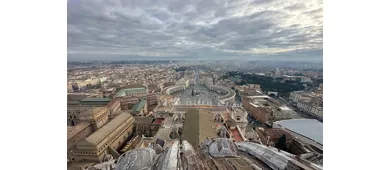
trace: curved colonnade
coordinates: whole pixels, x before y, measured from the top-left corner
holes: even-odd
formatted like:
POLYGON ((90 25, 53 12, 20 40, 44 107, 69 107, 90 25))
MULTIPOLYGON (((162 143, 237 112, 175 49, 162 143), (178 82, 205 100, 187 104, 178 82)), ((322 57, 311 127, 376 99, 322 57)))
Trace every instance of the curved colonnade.
MULTIPOLYGON (((234 102, 236 93, 235 92, 235 91, 227 87, 220 86, 218 85, 213 85, 208 83, 204 83, 201 85, 204 85, 208 90, 213 91, 214 91, 225 94, 225 95, 219 97, 220 102, 224 105, 234 102)), ((181 84, 177 85, 175 85, 164 88, 162 92, 163 95, 170 95, 174 93, 182 91, 186 89, 186 86, 181 84)))
POLYGON ((216 85, 211 84, 207 83, 204 83, 204 86, 209 89, 209 90, 214 91, 225 93, 225 95, 221 96, 219 96, 221 103, 225 105, 227 103, 233 102, 235 99, 235 95, 236 95, 235 91, 227 87, 216 85))
POLYGON ((170 95, 174 93, 182 91, 186 89, 185 85, 172 85, 174 86, 169 86, 163 89, 162 94, 165 95, 170 95))

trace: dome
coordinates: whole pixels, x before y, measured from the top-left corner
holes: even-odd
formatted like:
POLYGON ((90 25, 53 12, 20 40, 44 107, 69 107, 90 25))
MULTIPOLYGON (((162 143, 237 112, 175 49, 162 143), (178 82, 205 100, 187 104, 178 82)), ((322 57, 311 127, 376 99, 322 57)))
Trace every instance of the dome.
POLYGON ((184 120, 184 116, 182 114, 178 113, 174 118, 174 121, 177 122, 183 122, 184 120))
POLYGON ((238 124, 237 123, 234 119, 229 118, 231 119, 229 119, 225 122, 228 127, 234 127, 238 124))
POLYGON ((235 145, 230 139, 226 138, 215 138, 217 139, 213 139, 213 140, 209 146, 209 154, 214 157, 224 157, 233 156, 237 156, 237 149, 235 145))
POLYGON ((143 170, 150 169, 153 165, 154 162, 156 158, 156 154, 154 150, 151 148, 139 148, 127 152, 121 155, 118 160, 116 167, 117 170, 143 170))
POLYGON ((222 123, 223 123, 224 120, 223 119, 222 115, 219 113, 217 113, 214 118, 215 122, 222 123))
POLYGON ((221 125, 217 130, 217 134, 218 136, 223 138, 227 137, 227 130, 225 126, 221 125))

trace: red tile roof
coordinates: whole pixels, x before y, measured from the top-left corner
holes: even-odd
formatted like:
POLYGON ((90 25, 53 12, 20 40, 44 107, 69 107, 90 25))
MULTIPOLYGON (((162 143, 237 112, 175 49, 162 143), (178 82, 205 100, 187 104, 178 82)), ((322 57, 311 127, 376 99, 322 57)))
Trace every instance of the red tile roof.
POLYGON ((238 130, 239 129, 232 129, 230 130, 232 134, 235 141, 235 142, 239 142, 243 141, 243 139, 238 130))

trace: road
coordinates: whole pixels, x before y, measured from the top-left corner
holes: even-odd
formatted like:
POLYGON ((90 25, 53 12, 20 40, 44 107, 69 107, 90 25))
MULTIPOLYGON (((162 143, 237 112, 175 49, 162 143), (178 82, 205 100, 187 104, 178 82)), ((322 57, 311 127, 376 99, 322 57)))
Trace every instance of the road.
POLYGON ((198 86, 199 82, 199 73, 196 69, 195 71, 195 73, 194 77, 195 75, 194 79, 195 83, 194 81, 195 86, 198 86))

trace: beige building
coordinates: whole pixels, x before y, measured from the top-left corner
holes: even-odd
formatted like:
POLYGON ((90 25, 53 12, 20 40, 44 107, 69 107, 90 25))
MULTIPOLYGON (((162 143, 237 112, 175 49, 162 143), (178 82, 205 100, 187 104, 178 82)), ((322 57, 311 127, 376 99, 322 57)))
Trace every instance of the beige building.
POLYGON ((120 106, 122 110, 130 110, 141 98, 142 97, 132 96, 123 96, 125 97, 120 97, 121 101, 120 99, 120 106))
POLYGON ((139 135, 144 135, 151 136, 151 127, 154 120, 154 117, 145 117, 137 116, 139 117, 135 117, 135 123, 136 129, 135 133, 139 135))
POLYGON ((122 113, 116 117, 108 123, 89 136, 85 139, 77 143, 75 149, 70 152, 70 158, 72 162, 98 162, 102 161, 105 154, 109 153, 115 157, 119 156, 116 151, 130 134, 132 133, 134 120, 135 120, 132 115, 126 113, 122 113))
POLYGON ((108 122, 108 109, 105 107, 93 107, 93 108, 88 110, 84 112, 79 115, 79 121, 84 122, 89 122, 91 123, 94 130, 95 131, 99 129, 101 127, 108 122))
POLYGON ((116 98, 112 100, 107 106, 108 110, 111 112, 121 111, 120 103, 121 99, 120 98, 116 98))
POLYGON ((85 87, 88 86, 94 86, 100 83, 100 80, 98 78, 94 77, 89 79, 83 80, 77 80, 70 83, 72 87, 77 88, 75 89, 80 89, 85 87))
POLYGON ((323 107, 321 107, 312 103, 303 101, 298 101, 297 107, 299 107, 297 108, 304 112, 309 113, 320 116, 321 117, 323 117, 323 107))
POLYGON ((68 126, 67 129, 67 148, 68 150, 75 146, 76 144, 77 143, 86 137, 93 133, 93 128, 91 123, 87 122, 82 122, 74 126, 68 126))
POLYGON ((302 91, 294 91, 296 92, 291 92, 289 98, 291 100, 295 103, 296 103, 301 100, 302 101, 310 101, 314 96, 309 93, 306 93, 302 91))
POLYGON ((79 105, 81 106, 68 106, 67 109, 67 125, 69 126, 73 126, 78 124, 79 123, 80 123, 79 119, 79 115, 82 113, 86 112, 92 108, 91 106, 85 106, 79 105))
POLYGON ((149 105, 155 105, 157 104, 157 100, 159 97, 159 93, 149 93, 147 96, 147 105, 151 106, 149 105))
POLYGON ((123 113, 122 109, 121 108, 120 101, 121 103, 121 98, 116 98, 112 100, 107 106, 108 112, 109 112, 108 116, 109 120, 111 120, 115 117, 121 113, 123 113))

